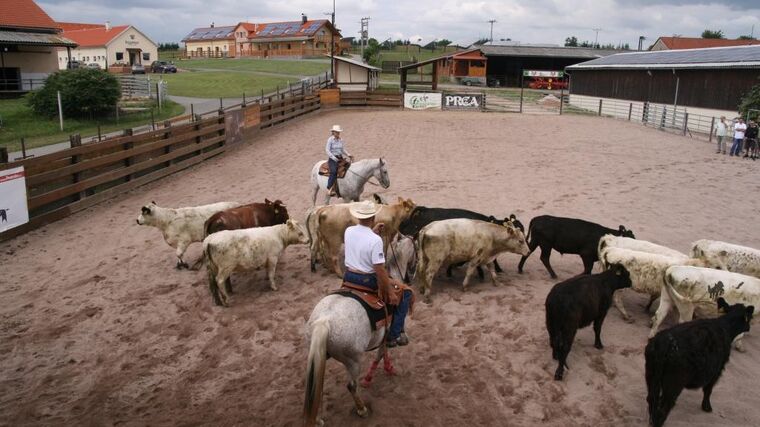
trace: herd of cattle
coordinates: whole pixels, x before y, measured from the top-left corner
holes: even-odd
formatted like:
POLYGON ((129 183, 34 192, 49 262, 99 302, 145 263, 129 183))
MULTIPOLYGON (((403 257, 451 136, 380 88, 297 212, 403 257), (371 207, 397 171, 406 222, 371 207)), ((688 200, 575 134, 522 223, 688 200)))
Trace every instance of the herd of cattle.
MULTIPOLYGON (((555 285, 546 298, 546 322, 553 358, 559 363, 554 378, 561 381, 576 331, 593 323, 596 347, 602 349, 601 326, 612 303, 627 321, 633 321, 623 305, 620 289, 629 288, 650 297, 649 307, 659 298, 645 352, 650 422, 657 427, 663 424, 683 388, 703 388, 702 410, 711 411, 710 394, 727 361, 732 343, 743 352, 741 337, 748 331, 754 308, 760 303, 760 250, 718 241, 697 240, 688 255, 664 246, 636 239, 632 231, 621 225, 616 230, 583 220, 544 215, 531 219, 526 238, 524 225, 513 215, 502 219, 466 210, 417 206, 412 200, 399 198, 395 203, 387 203, 375 196, 381 207, 375 220, 385 224, 382 234, 387 255, 387 269, 393 278, 413 282, 429 301, 434 276, 443 265, 450 276, 452 267, 467 264, 462 288, 466 290, 475 271, 483 278, 482 266, 488 270, 493 284, 497 286, 498 254, 509 252, 522 255, 517 268, 521 274, 526 260, 536 248, 541 247, 541 260, 552 279, 557 277, 550 263, 551 250, 582 257, 584 273, 555 285), (674 307, 681 324, 657 333, 662 322, 674 307), (601 264, 602 273, 590 274, 596 261, 601 264), (691 321, 695 313, 701 320, 691 321)), ((203 256, 197 264, 206 263, 212 299, 218 305, 228 306, 233 271, 266 268, 272 291, 277 289, 274 270, 284 249, 290 244, 309 244, 311 254, 310 267, 315 272, 317 262, 342 277, 342 240, 345 229, 357 222, 349 213, 349 203, 313 207, 302 224, 290 218, 285 205, 278 201, 251 204, 223 203, 174 209, 160 207, 153 203, 143 206, 137 224, 158 227, 167 243, 176 250, 177 268, 190 268, 182 257, 191 242, 203 242, 203 256)))

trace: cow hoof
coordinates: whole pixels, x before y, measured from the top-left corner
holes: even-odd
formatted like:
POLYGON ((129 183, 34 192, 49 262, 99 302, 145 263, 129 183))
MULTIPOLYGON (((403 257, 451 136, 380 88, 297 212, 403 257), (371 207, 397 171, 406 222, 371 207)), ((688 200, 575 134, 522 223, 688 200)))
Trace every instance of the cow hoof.
POLYGON ((557 372, 556 372, 554 376, 554 380, 557 381, 562 381, 563 379, 563 373, 557 372))
POLYGON ((278 291, 278 287, 276 286, 270 286, 270 289, 273 291, 278 291))
POLYGON ((594 344, 594 347, 600 350, 601 350, 605 347, 600 343, 598 344, 594 344))
POLYGON ((552 279, 556 279, 559 277, 555 274, 550 274, 550 276, 552 279))
POLYGON ((708 402, 703 402, 701 407, 704 412, 708 412, 708 413, 712 412, 712 408, 710 403, 708 402))

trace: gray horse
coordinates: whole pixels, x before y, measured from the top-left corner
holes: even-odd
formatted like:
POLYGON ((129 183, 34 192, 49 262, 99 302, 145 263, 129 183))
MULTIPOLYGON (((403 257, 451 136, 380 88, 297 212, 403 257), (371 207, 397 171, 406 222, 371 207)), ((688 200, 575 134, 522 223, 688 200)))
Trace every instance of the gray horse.
POLYGON ((369 416, 369 409, 357 394, 357 381, 360 375, 360 364, 363 353, 377 348, 377 355, 361 384, 366 387, 371 383, 373 374, 381 359, 385 358, 384 369, 390 376, 395 373, 384 343, 385 327, 379 327, 372 332, 366 311, 357 300, 339 295, 327 295, 316 305, 307 323, 306 338, 310 345, 306 374, 306 390, 303 417, 305 426, 313 426, 321 423, 317 419, 322 400, 325 366, 327 355, 342 363, 347 369, 350 380, 347 387, 353 398, 357 414, 363 418, 369 416))
MULTIPOLYGON (((360 200, 360 197, 368 180, 373 177, 379 182, 382 187, 387 189, 390 185, 390 181, 385 160, 380 158, 376 159, 366 159, 355 162, 351 165, 344 178, 338 179, 338 185, 340 194, 344 201, 348 202, 352 201, 356 202, 360 200)), ((311 173, 311 180, 313 192, 313 206, 316 205, 317 195, 320 189, 325 190, 325 194, 324 205, 328 205, 331 198, 327 189, 328 176, 319 176, 319 168, 324 161, 319 161, 314 166, 311 173)))

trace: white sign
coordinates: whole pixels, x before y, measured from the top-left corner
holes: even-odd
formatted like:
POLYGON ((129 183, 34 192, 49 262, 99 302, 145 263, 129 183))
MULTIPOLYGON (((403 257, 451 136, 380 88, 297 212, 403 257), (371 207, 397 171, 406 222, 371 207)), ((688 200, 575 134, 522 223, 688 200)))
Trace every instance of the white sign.
POLYGON ((526 77, 538 77, 557 78, 561 78, 565 75, 563 71, 551 71, 529 70, 524 70, 523 75, 526 77))
POLYGON ((14 168, 0 171, 0 232, 6 231, 23 224, 29 221, 24 167, 14 168))
POLYGON ((439 93, 404 92, 404 107, 409 109, 418 110, 437 109, 441 109, 442 101, 442 94, 439 93))

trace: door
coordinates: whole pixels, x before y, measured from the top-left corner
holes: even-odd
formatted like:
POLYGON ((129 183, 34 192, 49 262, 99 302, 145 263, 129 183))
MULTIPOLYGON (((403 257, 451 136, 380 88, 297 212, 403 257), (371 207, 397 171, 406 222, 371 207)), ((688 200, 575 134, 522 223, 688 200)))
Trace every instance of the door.
POLYGON ((0 92, 5 91, 16 91, 21 90, 20 72, 20 68, 7 68, 0 68, 0 92))

